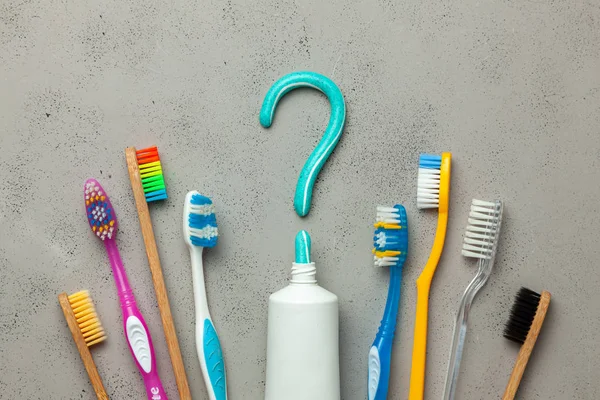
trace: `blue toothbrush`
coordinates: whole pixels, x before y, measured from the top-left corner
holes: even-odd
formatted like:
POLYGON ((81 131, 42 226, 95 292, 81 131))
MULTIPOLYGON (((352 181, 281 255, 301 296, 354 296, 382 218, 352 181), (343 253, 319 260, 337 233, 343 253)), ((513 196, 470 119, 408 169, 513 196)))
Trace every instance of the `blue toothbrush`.
POLYGON ((395 333, 400 297, 402 270, 407 255, 408 245, 408 222, 405 208, 400 204, 393 207, 377 207, 377 217, 375 225, 374 246, 374 266, 379 267, 390 267, 390 282, 387 300, 382 321, 368 356, 368 400, 387 400, 393 341, 395 333))
POLYGON ((184 239, 190 250, 192 265, 192 273, 195 303, 196 321, 196 346, 200 364, 210 400, 227 400, 226 374, 220 342, 209 311, 205 287, 202 258, 203 248, 208 247, 213 247, 217 244, 218 234, 216 219, 214 212, 214 206, 210 198, 202 195, 196 191, 191 191, 186 196, 184 208, 183 223, 184 239))

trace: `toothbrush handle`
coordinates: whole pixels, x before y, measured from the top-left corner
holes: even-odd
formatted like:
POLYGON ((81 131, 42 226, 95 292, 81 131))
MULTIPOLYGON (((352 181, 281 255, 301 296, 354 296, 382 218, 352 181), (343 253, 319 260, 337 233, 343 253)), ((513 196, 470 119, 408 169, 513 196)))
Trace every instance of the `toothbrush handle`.
POLYGON ((452 346, 445 386, 443 400, 454 400, 457 383, 467 330, 468 324, 469 313, 475 296, 478 292, 486 283, 491 273, 491 262, 487 260, 479 260, 479 266, 478 273, 469 284, 466 289, 461 300, 455 321, 452 346))
POLYGON ((412 362, 410 382, 409 400, 423 400, 424 396, 424 388, 426 361, 427 339, 428 315, 428 310, 429 296, 431 280, 418 278, 417 283, 417 295, 416 314, 413 344, 412 362))
POLYGON ((150 333, 143 317, 136 305, 131 290, 127 292, 123 292, 119 294, 123 305, 123 315, 125 335, 132 355, 143 378, 147 394, 149 400, 167 400, 167 396, 160 380, 156 367, 156 359, 150 333))
POLYGON ((209 317, 196 321, 196 341, 197 351, 210 400, 227 400, 226 385, 226 376, 222 352, 219 339, 211 319, 209 317))
POLYGON ((143 378, 147 394, 149 400, 167 400, 167 396, 161 383, 156 367, 156 359, 150 333, 143 317, 137 306, 133 293, 128 281, 116 243, 112 240, 107 240, 105 244, 115 279, 122 310, 125 337, 129 346, 132 355, 143 378))
POLYGON ((374 342, 369 352, 368 361, 368 400, 387 400, 391 364, 393 340, 395 333, 400 297, 402 270, 399 266, 390 268, 390 284, 384 314, 377 334, 374 342))
POLYGON ((389 382, 392 350, 393 336, 389 337, 384 337, 378 334, 369 352, 368 359, 368 400, 386 400, 387 396, 389 382))
POLYGON ((196 345, 199 361, 210 400, 227 400, 227 395, 226 374, 221 345, 209 312, 206 294, 204 279, 201 248, 193 248, 191 251, 193 284, 195 303, 196 325, 196 345))
POLYGON ((442 164, 447 163, 445 168, 448 170, 448 176, 442 174, 441 179, 440 194, 446 192, 445 201, 440 201, 440 207, 438 217, 438 222, 434 242, 430 256, 421 274, 416 282, 417 290, 417 298, 412 360, 409 395, 408 400, 423 400, 424 396, 424 390, 426 363, 428 323, 429 297, 432 281, 442 253, 445 239, 448 217, 447 209, 448 205, 447 193, 448 192, 450 164, 449 153, 443 153, 442 158, 442 164))

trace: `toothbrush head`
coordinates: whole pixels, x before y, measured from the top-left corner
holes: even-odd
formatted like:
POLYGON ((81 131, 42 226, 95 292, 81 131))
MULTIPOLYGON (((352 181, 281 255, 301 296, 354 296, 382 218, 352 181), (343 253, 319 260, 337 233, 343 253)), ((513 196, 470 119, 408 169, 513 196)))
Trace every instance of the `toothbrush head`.
MULTIPOLYGON (((503 335, 506 338, 522 345, 527 339, 535 319, 539 317, 538 316, 542 303, 547 307, 551 297, 549 292, 544 291, 540 294, 533 291, 525 287, 521 287, 512 306, 509 319, 506 324, 503 335)), ((537 330, 541 329, 541 322, 540 325, 537 330)))
POLYGON ((93 302, 87 290, 85 290, 72 294, 67 297, 71 308, 75 317, 78 327, 88 347, 90 347, 105 340, 106 339, 106 335, 95 309, 93 302))
POLYGON ((375 227, 373 255, 374 253, 374 265, 377 267, 387 267, 402 266, 406 260, 408 248, 408 224, 406 210, 402 205, 396 205, 393 207, 388 207, 378 206, 375 227))
POLYGON ((503 212, 503 203, 498 200, 492 202, 473 199, 469 215, 468 224, 465 234, 462 254, 467 257, 489 260, 494 260, 498 244, 503 212))
POLYGON ((442 155, 421 154, 419 158, 418 180, 417 199, 417 207, 420 209, 437 208, 441 211, 447 211, 448 207, 450 169, 451 153, 442 153, 442 155))
POLYGON ((205 247, 213 247, 217 244, 218 236, 218 231, 215 213, 215 208, 212 200, 196 191, 190 191, 186 196, 184 208, 183 222, 184 236, 186 242, 188 246, 205 247))
POLYGON ((146 200, 147 203, 167 199, 167 195, 163 172, 158 151, 156 146, 135 151, 139 168, 140 177, 146 200))
POLYGON ((105 191, 97 180, 90 178, 84 183, 84 198, 86 210, 86 215, 91 228, 95 235, 102 240, 111 240, 116 237, 118 225, 115 212, 105 191))

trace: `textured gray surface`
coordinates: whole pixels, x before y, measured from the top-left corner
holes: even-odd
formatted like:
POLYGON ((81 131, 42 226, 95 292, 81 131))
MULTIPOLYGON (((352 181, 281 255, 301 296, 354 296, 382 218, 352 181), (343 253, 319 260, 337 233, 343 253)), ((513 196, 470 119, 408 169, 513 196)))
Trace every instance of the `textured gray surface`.
POLYGON ((193 341, 193 302, 189 258, 181 236, 182 203, 186 192, 196 188, 216 201, 221 239, 218 248, 205 252, 209 303, 223 342, 232 399, 260 399, 264 389, 267 295, 286 284, 297 229, 310 230, 320 283, 340 297, 342 399, 363 399, 366 389, 365 360, 386 300, 387 271, 372 269, 370 249, 375 205, 402 202, 408 207, 411 229, 411 254, 405 269, 399 335, 395 346, 390 398, 406 399, 409 377, 416 278, 427 257, 434 232, 435 214, 416 212, 416 163, 419 152, 454 152, 449 229, 445 252, 432 287, 426 392, 428 399, 441 397, 455 309, 463 289, 475 272, 475 264, 459 255, 470 198, 502 198, 506 203, 505 227, 494 274, 474 305, 458 392, 460 399, 498 399, 518 350, 500 336, 515 294, 521 285, 554 293, 548 319, 522 385, 520 399, 600 399, 598 331, 600 324, 598 256, 600 140, 600 11, 597 1, 465 1, 445 3, 418 0, 349 2, 345 1, 116 1, 92 2, 0 0, 0 151, 0 399, 92 399, 91 387, 56 300, 57 292, 90 289, 110 339, 92 352, 112 398, 144 398, 143 387, 123 339, 116 291, 102 246, 91 237, 82 211, 81 188, 85 177, 97 177, 110 193, 120 221, 119 244, 129 276, 154 338, 161 374, 172 399, 177 397, 125 167, 123 148, 158 144, 162 156, 171 200, 151 209, 187 372, 196 399, 206 398, 193 341), (303 221, 292 212, 292 196, 298 172, 326 126, 329 110, 324 96, 308 90, 289 94, 280 105, 272 128, 264 131, 257 122, 262 96, 279 76, 303 68, 333 77, 345 95, 348 108, 346 132, 316 185, 313 210, 303 221))

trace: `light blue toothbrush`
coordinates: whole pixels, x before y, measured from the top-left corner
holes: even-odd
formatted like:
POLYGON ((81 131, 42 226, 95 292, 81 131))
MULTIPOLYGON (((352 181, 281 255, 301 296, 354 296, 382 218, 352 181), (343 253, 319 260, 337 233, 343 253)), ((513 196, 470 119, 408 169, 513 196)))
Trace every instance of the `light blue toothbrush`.
POLYGON ((297 88, 308 87, 319 90, 327 96, 331 105, 331 113, 329 123, 322 139, 310 155, 301 171, 297 184, 294 200, 294 208, 299 216, 306 216, 310 209, 314 183, 320 171, 337 144, 342 134, 345 121, 345 103, 342 93, 333 81, 323 75, 313 72, 294 72, 282 77, 270 88, 265 97, 260 113, 260 122, 263 127, 267 128, 271 126, 276 106, 282 97, 287 93, 297 88))
POLYGON ((213 247, 217 244, 218 234, 216 219, 214 212, 214 206, 210 198, 204 196, 195 191, 191 191, 186 196, 184 208, 183 223, 184 239, 190 250, 192 265, 192 273, 195 303, 196 321, 196 346, 200 364, 210 400, 227 400, 226 374, 220 342, 210 314, 207 299, 204 278, 202 256, 204 247, 213 247))
POLYGON ((390 281, 387 300, 382 320, 379 329, 369 353, 368 360, 368 400, 387 400, 393 341, 395 333, 400 297, 402 269, 407 256, 408 246, 408 222, 405 208, 400 204, 393 207, 377 207, 377 217, 375 225, 374 246, 374 266, 379 267, 390 267, 390 281))

